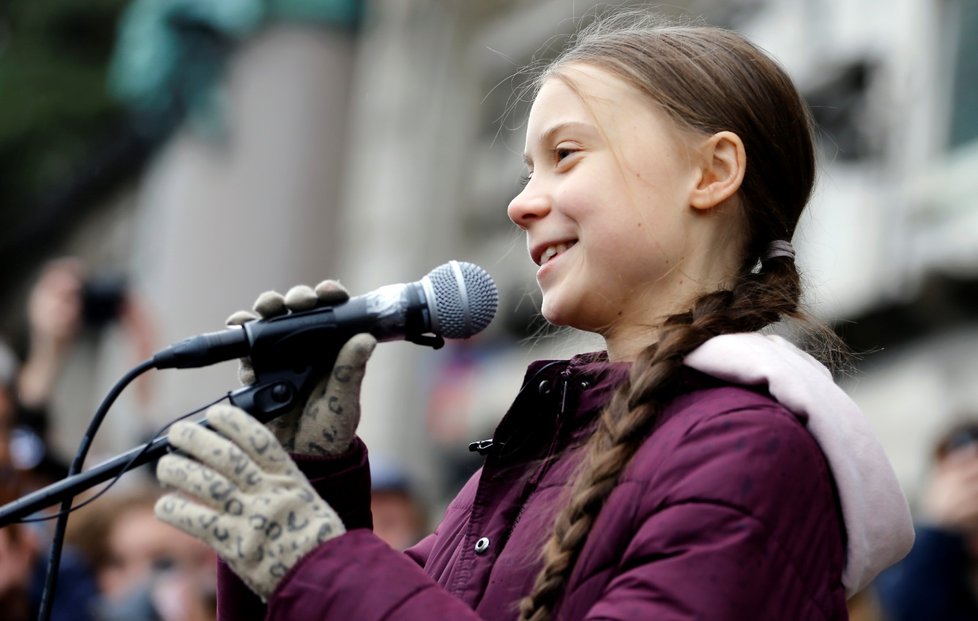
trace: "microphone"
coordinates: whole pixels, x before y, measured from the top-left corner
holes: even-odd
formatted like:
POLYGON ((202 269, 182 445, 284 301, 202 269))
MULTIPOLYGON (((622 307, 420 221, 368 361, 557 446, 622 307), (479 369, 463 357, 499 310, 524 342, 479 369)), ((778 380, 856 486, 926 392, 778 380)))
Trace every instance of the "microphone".
POLYGON ((265 369, 293 368, 312 363, 327 350, 335 350, 355 334, 369 332, 379 341, 406 340, 440 347, 442 337, 455 339, 471 337, 486 328, 493 319, 498 301, 497 289, 491 277, 483 268, 468 262, 450 261, 430 271, 421 281, 383 286, 369 293, 351 298, 341 305, 321 307, 272 318, 248 322, 242 325, 185 339, 155 354, 153 360, 154 368, 196 368, 248 356, 256 370, 265 369))

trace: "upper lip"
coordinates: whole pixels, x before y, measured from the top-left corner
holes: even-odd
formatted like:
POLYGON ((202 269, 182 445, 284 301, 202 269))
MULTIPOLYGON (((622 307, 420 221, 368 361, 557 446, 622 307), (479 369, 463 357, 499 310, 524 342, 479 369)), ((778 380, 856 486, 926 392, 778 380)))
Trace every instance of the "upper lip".
POLYGON ((564 244, 571 246, 578 240, 574 238, 565 238, 563 239, 559 239, 547 241, 532 245, 530 251, 530 255, 533 262, 539 266, 541 265, 542 256, 548 247, 564 244))

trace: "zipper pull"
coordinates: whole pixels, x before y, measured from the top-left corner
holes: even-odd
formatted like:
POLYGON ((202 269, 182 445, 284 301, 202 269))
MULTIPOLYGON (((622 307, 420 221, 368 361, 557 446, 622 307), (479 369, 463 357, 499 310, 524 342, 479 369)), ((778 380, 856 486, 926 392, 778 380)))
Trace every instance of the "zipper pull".
POLYGON ((566 369, 560 373, 563 379, 562 384, 561 403, 559 413, 562 416, 565 412, 567 396, 571 373, 570 369, 566 369))

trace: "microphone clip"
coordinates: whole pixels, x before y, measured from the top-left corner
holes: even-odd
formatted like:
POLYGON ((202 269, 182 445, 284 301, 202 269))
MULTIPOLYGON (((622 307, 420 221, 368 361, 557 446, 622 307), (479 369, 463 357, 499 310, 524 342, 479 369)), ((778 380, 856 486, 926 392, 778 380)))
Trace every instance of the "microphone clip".
POLYGON ((310 394, 316 382, 322 375, 322 367, 308 365, 297 369, 256 371, 256 382, 229 393, 230 403, 249 413, 253 417, 265 423, 292 410, 310 394))
POLYGON ((442 348, 445 344, 445 340, 442 336, 437 334, 433 335, 415 334, 406 336, 406 340, 417 345, 429 346, 433 349, 437 350, 442 348))

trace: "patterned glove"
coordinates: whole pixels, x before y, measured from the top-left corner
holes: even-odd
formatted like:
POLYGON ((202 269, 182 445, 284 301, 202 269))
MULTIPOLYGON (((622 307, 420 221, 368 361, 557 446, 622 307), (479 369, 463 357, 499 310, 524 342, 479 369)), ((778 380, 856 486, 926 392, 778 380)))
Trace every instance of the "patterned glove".
MULTIPOLYGON (((372 335, 364 333, 353 336, 340 350, 331 372, 316 384, 308 400, 302 407, 269 421, 268 426, 282 445, 290 452, 306 455, 338 455, 346 451, 353 440, 360 417, 360 389, 367 362, 376 344, 376 340, 372 335)), ((262 293, 254 304, 254 312, 238 311, 227 318, 226 325, 240 325, 248 321, 270 318, 291 312, 306 310, 319 306, 340 304, 350 299, 347 290, 337 281, 325 280, 314 289, 303 285, 292 287, 285 296, 273 291, 262 293)), ((255 374, 249 359, 241 359, 239 367, 239 378, 244 385, 255 383, 255 374)))
POLYGON ((206 417, 213 431, 198 424, 182 421, 173 425, 168 434, 169 443, 186 455, 169 454, 159 459, 156 475, 162 485, 177 490, 157 500, 155 510, 157 518, 209 544, 255 593, 266 601, 285 574, 303 557, 322 543, 345 532, 345 527, 337 514, 316 492, 269 430, 240 409, 227 405, 216 405, 208 410, 206 417))

